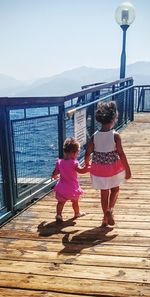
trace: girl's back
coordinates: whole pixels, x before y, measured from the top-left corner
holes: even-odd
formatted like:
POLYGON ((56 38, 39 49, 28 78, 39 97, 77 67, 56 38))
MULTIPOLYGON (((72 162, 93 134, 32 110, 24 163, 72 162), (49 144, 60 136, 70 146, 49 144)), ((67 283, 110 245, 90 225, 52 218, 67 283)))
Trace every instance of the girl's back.
POLYGON ((96 131, 96 133, 94 135, 94 140, 93 138, 94 144, 94 151, 97 152, 111 152, 115 150, 116 148, 115 139, 114 141, 114 136, 115 130, 113 129, 111 130, 110 130, 106 132, 96 131))
POLYGON ((78 161, 77 160, 69 159, 58 159, 57 163, 56 164, 56 169, 57 167, 60 173, 60 179, 61 179, 66 182, 70 184, 70 183, 78 181, 77 180, 77 173, 75 169, 78 164, 78 161))
POLYGON ((79 184, 77 174, 76 168, 79 164, 78 160, 74 159, 58 159, 56 163, 56 168, 59 172, 60 174, 60 178, 55 187, 54 190, 60 194, 66 197, 79 197, 83 192, 79 184))

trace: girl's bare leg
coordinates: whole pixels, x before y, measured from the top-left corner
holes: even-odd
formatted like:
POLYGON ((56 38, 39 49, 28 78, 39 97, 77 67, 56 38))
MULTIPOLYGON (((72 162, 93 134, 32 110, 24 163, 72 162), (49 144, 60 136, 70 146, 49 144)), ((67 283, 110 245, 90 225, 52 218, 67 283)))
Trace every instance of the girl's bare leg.
POLYGON ((74 215, 76 216, 80 211, 79 207, 78 200, 74 201, 72 201, 72 207, 74 211, 74 215))
POLYGON ((57 212, 56 219, 58 221, 62 221, 62 211, 65 204, 65 202, 59 202, 57 203, 56 212, 57 212))
POLYGON ((85 212, 80 212, 80 210, 78 200, 74 200, 76 201, 72 201, 72 205, 74 212, 74 217, 77 218, 85 215, 85 212))
POLYGON ((106 214, 108 209, 109 203, 109 190, 101 190, 101 204, 104 215, 103 222, 102 224, 104 225, 106 224, 107 226, 108 222, 106 214))
POLYGON ((109 202, 108 198, 109 200, 109 190, 101 190, 101 204, 104 215, 105 214, 108 208, 109 202))
POLYGON ((115 187, 111 189, 110 197, 109 201, 109 205, 107 213, 108 221, 109 225, 114 225, 115 223, 115 221, 113 215, 113 209, 117 200, 119 192, 119 187, 115 187))
POLYGON ((116 202, 119 194, 119 187, 114 187, 116 188, 112 188, 111 190, 109 204, 109 208, 110 210, 114 208, 116 202))

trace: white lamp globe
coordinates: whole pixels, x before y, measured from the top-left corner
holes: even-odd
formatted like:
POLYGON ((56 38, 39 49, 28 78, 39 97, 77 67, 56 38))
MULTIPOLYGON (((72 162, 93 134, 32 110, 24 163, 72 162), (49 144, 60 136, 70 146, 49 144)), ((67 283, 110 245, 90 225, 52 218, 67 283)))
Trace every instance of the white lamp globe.
POLYGON ((115 17, 116 21, 120 26, 125 25, 129 26, 130 25, 132 24, 135 18, 135 9, 133 5, 129 2, 125 2, 121 4, 120 4, 116 10, 115 13, 115 17))

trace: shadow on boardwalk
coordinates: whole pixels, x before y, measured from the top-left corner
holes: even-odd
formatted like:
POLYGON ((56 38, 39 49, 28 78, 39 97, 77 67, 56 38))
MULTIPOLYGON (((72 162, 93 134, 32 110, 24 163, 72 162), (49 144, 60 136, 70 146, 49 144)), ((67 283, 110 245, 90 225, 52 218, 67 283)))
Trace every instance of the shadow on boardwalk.
POLYGON ((37 230, 39 232, 39 236, 49 237, 55 234, 60 234, 64 235, 62 239, 62 243, 64 247, 63 249, 59 251, 59 254, 68 253, 73 253, 71 254, 79 253, 83 249, 84 249, 96 246, 96 245, 100 245, 104 242, 110 241, 111 240, 115 238, 118 234, 108 235, 109 232, 113 230, 113 228, 111 227, 104 227, 106 228, 97 227, 81 232, 79 231, 81 230, 76 229, 72 231, 68 231, 62 230, 70 226, 75 226, 76 223, 74 218, 73 218, 62 222, 63 223, 56 223, 55 221, 50 223, 47 223, 44 221, 39 224, 37 230))

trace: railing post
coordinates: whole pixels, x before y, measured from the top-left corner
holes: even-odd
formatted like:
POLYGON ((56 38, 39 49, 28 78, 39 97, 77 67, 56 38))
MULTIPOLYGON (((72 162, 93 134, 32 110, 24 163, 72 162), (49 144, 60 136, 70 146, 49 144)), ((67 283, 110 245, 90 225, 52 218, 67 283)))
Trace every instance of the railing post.
POLYGON ((124 111, 125 115, 124 116, 125 124, 127 124, 128 118, 128 90, 125 91, 125 97, 124 95, 125 100, 124 105, 125 110, 124 111))
POLYGON ((145 89, 143 87, 141 92, 142 96, 142 111, 144 111, 145 107, 145 89))
POLYGON ((13 211, 14 203, 14 184, 13 165, 13 158, 12 154, 13 154, 11 147, 11 137, 9 123, 9 119, 8 112, 5 107, 2 106, 0 109, 0 127, 1 149, 2 169, 3 176, 4 190, 4 197, 7 209, 7 211, 13 211))
MULTIPOLYGON (((95 104, 92 104, 91 109, 91 135, 92 133, 92 136, 95 131, 95 104)), ((92 93, 92 101, 96 100, 95 99, 95 93, 92 93)))
MULTIPOLYGON (((115 93, 115 85, 113 85, 112 88, 112 93, 115 93)), ((115 101, 115 97, 116 96, 112 95, 112 100, 115 101)))
POLYGON ((138 101, 137 112, 141 111, 140 110, 141 98, 141 90, 139 86, 138 88, 138 101))
POLYGON ((59 107, 58 124, 58 132, 59 136, 58 134, 59 144, 59 157, 62 158, 63 156, 63 144, 66 137, 66 133, 65 118, 65 111, 64 102, 62 106, 61 104, 59 107))
MULTIPOLYGON (((134 121, 134 101, 135 103, 134 96, 134 87, 132 87, 129 91, 129 95, 130 93, 129 98, 129 102, 131 102, 131 106, 130 104, 131 107, 131 111, 130 118, 131 121, 134 121)), ((132 81, 132 86, 133 84, 133 79, 132 81)))

